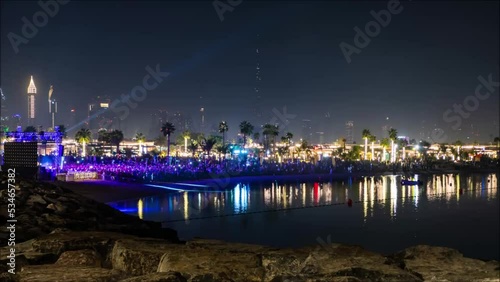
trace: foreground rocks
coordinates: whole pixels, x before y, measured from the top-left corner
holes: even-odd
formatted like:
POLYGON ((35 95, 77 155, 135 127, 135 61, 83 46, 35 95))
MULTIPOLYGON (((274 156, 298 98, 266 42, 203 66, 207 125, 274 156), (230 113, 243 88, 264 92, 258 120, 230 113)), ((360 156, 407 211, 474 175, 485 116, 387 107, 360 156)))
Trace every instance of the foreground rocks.
MULTIPOLYGON (((277 249, 254 245, 221 242, 213 240, 199 239, 182 244, 176 244, 162 239, 146 238, 111 232, 78 232, 66 230, 57 230, 52 233, 20 244, 17 260, 23 264, 16 266, 17 272, 16 276, 3 276, 4 281, 122 281, 134 282, 138 281, 207 282, 229 281, 240 282, 264 281, 268 282, 333 281, 499 281, 499 262, 485 262, 464 257, 454 249, 426 246, 415 246, 388 257, 365 250, 361 247, 335 244, 331 244, 329 248, 277 249)), ((1 248, 0 253, 1 258, 7 257, 8 248, 1 248)))
MULTIPOLYGON (((279 249, 262 246, 223 242, 214 240, 198 239, 181 243, 173 230, 163 230, 156 224, 125 215, 105 205, 89 200, 71 192, 51 185, 24 182, 22 191, 18 191, 19 203, 17 215, 24 216, 27 224, 18 219, 22 231, 17 230, 16 234, 22 235, 24 240, 16 240, 16 275, 6 273, 7 256, 10 247, 0 248, 0 281, 116 281, 137 282, 141 281, 174 282, 251 282, 263 281, 268 282, 393 281, 500 281, 500 267, 497 261, 486 262, 463 257, 458 251, 447 248, 427 246, 415 246, 389 256, 385 256, 365 250, 361 247, 337 244, 297 249, 279 249), (32 230, 28 235, 22 233, 32 230), (83 209, 85 216, 81 215, 83 209)), ((5 203, 4 193, 0 202, 5 203)))

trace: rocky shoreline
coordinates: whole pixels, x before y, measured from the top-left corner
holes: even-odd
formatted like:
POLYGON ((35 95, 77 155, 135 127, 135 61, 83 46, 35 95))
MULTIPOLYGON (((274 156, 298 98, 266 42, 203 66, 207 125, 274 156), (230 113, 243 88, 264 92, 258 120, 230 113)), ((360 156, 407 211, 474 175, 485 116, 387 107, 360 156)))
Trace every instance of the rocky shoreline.
MULTIPOLYGON (((149 222, 124 214, 106 205, 87 198, 51 183, 39 183, 27 180, 18 182, 21 188, 16 193, 16 275, 7 273, 8 256, 10 247, 6 247, 9 234, 5 224, 0 234, 1 248, 1 281, 172 281, 200 282, 219 281, 267 281, 271 282, 328 281, 500 281, 500 264, 496 261, 487 262, 464 257, 454 249, 421 245, 408 248, 395 254, 387 256, 368 251, 358 246, 334 244, 293 249, 282 249, 201 239, 184 242, 179 240, 174 230, 161 228, 159 223, 149 222)), ((7 219, 7 190, 2 190, 0 196, 0 218, 4 224, 7 219)), ((7 186, 6 178, 2 176, 2 188, 7 186)))

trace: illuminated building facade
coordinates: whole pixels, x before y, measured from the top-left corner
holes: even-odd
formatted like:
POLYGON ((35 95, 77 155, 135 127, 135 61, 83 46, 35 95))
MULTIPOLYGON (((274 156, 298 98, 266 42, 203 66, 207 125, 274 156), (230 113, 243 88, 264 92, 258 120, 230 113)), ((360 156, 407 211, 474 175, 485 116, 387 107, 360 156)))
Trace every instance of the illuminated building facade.
POLYGON ((34 83, 33 76, 31 76, 30 84, 29 85, 27 90, 28 98, 28 113, 27 117, 28 125, 34 125, 34 122, 36 111, 35 94, 38 92, 34 83))
POLYGON ((352 121, 347 121, 345 125, 346 127, 346 142, 349 144, 353 144, 354 140, 353 135, 354 122, 352 121))
POLYGON ((113 122, 115 118, 113 114, 109 109, 111 102, 110 98, 106 96, 98 96, 92 100, 88 105, 87 112, 88 112, 87 121, 87 126, 93 133, 97 133, 99 129, 112 129, 113 126, 117 126, 113 122))

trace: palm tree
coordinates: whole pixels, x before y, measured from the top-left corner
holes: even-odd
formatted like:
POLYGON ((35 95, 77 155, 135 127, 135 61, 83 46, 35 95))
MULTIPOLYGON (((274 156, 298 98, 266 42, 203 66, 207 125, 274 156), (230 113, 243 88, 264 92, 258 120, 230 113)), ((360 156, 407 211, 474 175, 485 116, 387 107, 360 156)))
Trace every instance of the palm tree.
POLYGON ((119 147, 124 138, 123 132, 119 130, 114 130, 107 134, 109 134, 109 143, 116 146, 116 150, 117 154, 120 154, 120 150, 119 147))
POLYGON ((391 140, 391 162, 394 162, 395 160, 395 152, 394 143, 397 139, 397 137, 398 133, 396 129, 392 128, 388 130, 389 139, 391 140))
POLYGON ((447 149, 447 145, 448 144, 444 143, 439 145, 439 149, 440 153, 444 154, 443 155, 443 159, 445 158, 447 149))
POLYGON ((136 141, 139 142, 139 147, 140 147, 139 149, 141 156, 143 153, 142 143, 146 141, 146 136, 142 133, 137 133, 135 137, 136 141))
POLYGON ((78 143, 82 144, 83 151, 82 152, 82 156, 85 156, 86 154, 86 143, 90 142, 92 133, 91 132, 90 130, 85 128, 81 128, 75 135, 75 138, 78 143))
POLYGON ((253 135, 253 138, 255 143, 259 143, 260 135, 260 133, 259 132, 255 132, 253 135))
POLYGON ((106 129, 102 128, 103 129, 99 129, 97 136, 97 140, 100 142, 105 142, 105 143, 109 142, 109 139, 108 134, 106 129))
POLYGON ((376 136, 372 135, 370 135, 369 139, 371 143, 371 159, 373 162, 374 158, 374 143, 376 140, 376 136))
POLYGON ((216 150, 221 154, 224 156, 229 152, 230 145, 228 144, 222 145, 222 144, 218 146, 216 146, 216 150))
POLYGON ((167 155, 168 163, 170 166, 170 141, 171 133, 172 135, 175 131, 175 127, 172 123, 168 122, 165 122, 162 126, 160 131, 163 135, 163 136, 167 137, 167 155))
POLYGON ((219 128, 218 129, 219 133, 222 133, 222 146, 226 145, 225 144, 225 134, 228 130, 229 129, 227 123, 225 121, 221 121, 219 124, 219 128))
POLYGON ((58 128, 59 126, 58 132, 61 133, 62 138, 67 138, 67 136, 66 127, 63 125, 59 125, 58 128))
POLYGON ((203 149, 207 154, 209 156, 211 151, 216 144, 217 142, 216 138, 212 137, 214 136, 209 136, 211 137, 204 139, 204 141, 202 147, 203 149))
POLYGON ((368 140, 370 137, 371 136, 371 132, 367 129, 363 129, 362 133, 362 137, 365 141, 364 152, 364 159, 367 160, 367 146, 368 140))
POLYGON ((343 151, 344 153, 346 150, 346 145, 347 139, 344 137, 342 137, 341 140, 343 151))
POLYGON ((293 134, 291 132, 287 132, 284 137, 286 138, 288 145, 290 145, 293 138, 293 134))
POLYGON ((191 138, 191 133, 187 130, 186 130, 182 133, 182 137, 184 140, 184 149, 185 153, 187 153, 187 149, 188 145, 187 144, 187 140, 191 138))
POLYGON ((386 150, 390 143, 388 138, 383 138, 381 141, 380 145, 381 145, 383 149, 382 160, 383 161, 385 161, 386 150))
POLYGON ((192 156, 193 158, 198 148, 198 143, 194 140, 192 140, 189 145, 188 147, 192 154, 192 156))
POLYGON ((274 149, 275 141, 275 137, 279 135, 279 126, 277 125, 265 124, 263 127, 263 134, 266 138, 266 143, 268 146, 269 137, 271 137, 273 141, 273 147, 274 149))
POLYGON ((254 127, 250 122, 246 121, 242 121, 239 126, 240 128, 240 132, 243 136, 243 147, 245 147, 246 143, 246 138, 253 133, 254 127))

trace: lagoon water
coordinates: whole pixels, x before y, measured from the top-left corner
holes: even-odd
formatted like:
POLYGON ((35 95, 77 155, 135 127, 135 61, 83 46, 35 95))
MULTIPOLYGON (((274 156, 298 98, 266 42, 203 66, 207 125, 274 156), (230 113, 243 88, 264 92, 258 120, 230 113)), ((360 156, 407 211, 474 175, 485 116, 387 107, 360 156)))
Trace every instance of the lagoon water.
POLYGON ((180 238, 186 240, 199 237, 280 247, 296 247, 319 245, 323 242, 335 242, 360 245, 370 250, 388 254, 418 244, 445 246, 457 249, 466 256, 483 259, 499 259, 499 216, 498 174, 444 174, 415 177, 423 181, 423 186, 401 186, 401 176, 359 177, 344 181, 318 182, 289 182, 241 183, 218 189, 207 189, 196 186, 186 186, 189 192, 171 191, 155 196, 110 203, 114 207, 124 212, 148 220, 163 222, 165 226, 177 230, 180 238), (350 198, 353 202, 350 208, 347 203, 350 198))

